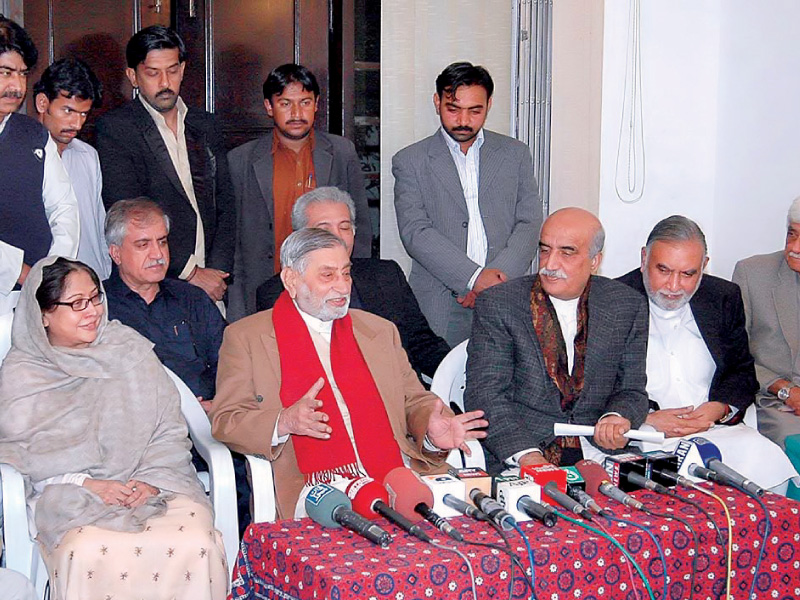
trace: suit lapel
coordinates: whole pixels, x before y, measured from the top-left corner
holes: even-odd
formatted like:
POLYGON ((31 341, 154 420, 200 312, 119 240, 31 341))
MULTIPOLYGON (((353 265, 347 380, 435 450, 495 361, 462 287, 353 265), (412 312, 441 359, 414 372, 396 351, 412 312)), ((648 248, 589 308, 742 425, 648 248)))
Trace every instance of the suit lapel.
MULTIPOLYGON (((273 179, 273 161, 272 160, 271 141, 264 144, 260 151, 260 157, 252 163, 253 172, 264 202, 271 218, 274 219, 274 212, 273 189, 272 185, 273 179)), ((273 140, 270 136, 267 140, 273 140)))
POLYGON ((606 343, 612 336, 612 330, 615 324, 614 314, 609 310, 614 303, 605 301, 590 290, 589 294, 588 319, 588 326, 586 352, 584 359, 584 386, 577 403, 583 402, 592 377, 596 373, 600 371, 601 364, 606 358, 604 352, 606 343))
POLYGON ((270 328, 268 332, 261 335, 261 343, 268 360, 273 371, 278 374, 278 383, 281 379, 281 369, 280 358, 275 331, 272 325, 272 317, 270 313, 270 328))
POLYGON ((432 138, 429 150, 431 170, 435 177, 439 179, 442 185, 442 189, 446 190, 455 201, 465 215, 467 212, 467 208, 463 190, 456 166, 449 149, 444 140, 440 131, 437 131, 432 138))
POLYGON ((382 305, 380 295, 386 292, 378 286, 372 285, 358 285, 359 281, 365 282, 369 280, 368 267, 367 259, 353 258, 352 260, 351 274, 353 287, 357 288, 357 292, 361 302, 363 310, 377 314, 373 307, 382 305))
POLYGON ((184 197, 187 202, 190 202, 173 164, 167 148, 155 122, 145 108, 141 105, 141 101, 137 99, 133 101, 138 117, 143 125, 143 136, 156 162, 179 193, 184 197))
POLYGON ((706 345, 715 363, 719 367, 722 360, 723 352, 720 343, 719 332, 720 328, 715 321, 715 316, 717 312, 706 292, 707 288, 705 284, 705 280, 701 280, 700 286, 695 294, 690 301, 690 307, 697 326, 706 345))
POLYGON ((490 213, 490 207, 486 206, 487 211, 484 211, 484 205, 489 202, 491 196, 490 191, 494 180, 503 165, 504 153, 499 145, 495 144, 495 141, 490 132, 484 131, 484 142, 480 149, 479 184, 479 192, 478 197, 481 208, 481 212, 484 216, 490 213))
POLYGON ((401 446, 405 442, 406 430, 404 409, 397 409, 404 406, 403 402, 394 401, 399 385, 397 379, 401 376, 390 367, 396 363, 386 358, 387 344, 377 336, 377 332, 363 322, 357 313, 351 312, 354 336, 372 376, 384 405, 396 440, 401 446))
POLYGON ((798 329, 798 304, 796 276, 783 259, 779 268, 779 284, 772 291, 772 295, 782 332, 789 346, 792 350, 792 364, 796 364, 799 333, 798 329))
POLYGON ((332 145, 329 140, 324 137, 315 131, 314 148, 312 154, 314 169, 314 174, 316 181, 316 187, 320 187, 329 185, 333 159, 332 152, 332 145))

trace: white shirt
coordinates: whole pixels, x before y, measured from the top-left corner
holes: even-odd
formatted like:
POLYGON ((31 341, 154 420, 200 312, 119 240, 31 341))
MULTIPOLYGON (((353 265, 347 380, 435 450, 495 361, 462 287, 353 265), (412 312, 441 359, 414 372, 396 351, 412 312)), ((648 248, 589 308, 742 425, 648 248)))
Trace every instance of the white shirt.
MULTIPOLYGON (((58 255, 74 259, 77 253, 80 236, 80 228, 78 203, 54 141, 48 137, 45 147, 44 172, 42 190, 42 199, 53 239, 48 255, 58 255)), ((0 315, 10 313, 15 306, 19 294, 12 291, 22 271, 24 256, 23 250, 0 240, 0 315)), ((9 115, 0 121, 0 135, 4 131, 9 115)))
POLYGON ((647 357, 647 388, 648 396, 658 403, 661 409, 675 408, 692 406, 697 407, 708 400, 710 386, 716 369, 716 365, 700 332, 688 303, 678 310, 670 311, 664 310, 649 301, 649 327, 647 357))
POLYGON ((474 142, 469 148, 466 154, 462 152, 459 142, 455 140, 441 128, 441 134, 444 138, 457 169, 468 211, 467 246, 467 256, 474 262, 480 265, 473 274, 468 283, 468 288, 472 289, 475 281, 486 263, 488 251, 488 242, 480 210, 478 194, 479 190, 480 149, 484 141, 484 133, 482 127, 476 137, 474 142))
POLYGON ((164 116, 147 103, 140 94, 139 99, 154 121, 161 136, 166 146, 173 165, 186 194, 196 215, 196 232, 195 249, 178 277, 185 280, 191 275, 195 267, 205 267, 205 247, 204 230, 193 185, 185 134, 185 119, 188 109, 182 99, 179 96, 176 104, 178 112, 177 125, 177 135, 173 133, 167 124, 164 116))
POLYGON ((111 261, 104 235, 104 223, 106 214, 101 197, 102 185, 102 178, 98 154, 92 146, 78 139, 74 139, 66 147, 61 156, 63 164, 70 178, 79 206, 81 236, 77 254, 78 259, 91 267, 97 273, 101 280, 107 279, 111 273, 111 261))

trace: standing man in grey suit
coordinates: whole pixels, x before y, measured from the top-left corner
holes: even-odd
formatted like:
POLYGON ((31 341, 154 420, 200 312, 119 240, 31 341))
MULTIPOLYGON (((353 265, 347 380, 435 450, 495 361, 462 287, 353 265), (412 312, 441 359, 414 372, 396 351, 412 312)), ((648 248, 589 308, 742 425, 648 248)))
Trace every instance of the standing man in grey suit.
POLYGON ((800 311, 800 197, 792 202, 787 218, 787 231, 784 250, 751 257, 737 263, 732 279, 741 288, 750 343, 750 350, 755 362, 760 388, 756 396, 759 431, 785 449, 787 436, 800 434, 800 323, 800 311))
POLYGON ((357 215, 354 257, 370 257, 372 237, 364 180, 359 159, 352 141, 315 129, 313 125, 319 102, 320 88, 313 73, 301 65, 287 64, 274 69, 263 84, 264 105, 267 113, 275 122, 272 133, 234 148, 228 155, 238 213, 237 238, 233 285, 230 296, 229 320, 235 320, 256 312, 256 288, 280 270, 278 249, 292 231, 291 221, 292 207, 299 196, 317 187, 333 186, 348 192, 355 202, 357 215))
POLYGON ((468 410, 483 409, 490 424, 483 444, 487 451, 487 470, 499 473, 504 467, 540 464, 570 465, 583 458, 591 458, 623 448, 627 441, 622 434, 644 422, 648 409, 646 386, 647 305, 642 295, 619 282, 593 275, 599 266, 605 234, 598 219, 583 209, 567 208, 555 212, 544 222, 539 243, 539 275, 517 278, 478 295, 467 361, 465 404, 468 410), (553 424, 563 422, 596 426, 591 444, 572 437, 554 437, 553 424))
POLYGON ((475 300, 478 294, 490 287, 529 272, 535 251, 535 241, 543 218, 529 148, 515 139, 486 130, 483 126, 492 103, 493 81, 485 68, 465 62, 450 64, 437 78, 433 100, 442 128, 431 136, 400 151, 393 157, 393 172, 395 179, 395 205, 400 237, 413 262, 409 282, 432 329, 453 347, 469 337, 475 300))

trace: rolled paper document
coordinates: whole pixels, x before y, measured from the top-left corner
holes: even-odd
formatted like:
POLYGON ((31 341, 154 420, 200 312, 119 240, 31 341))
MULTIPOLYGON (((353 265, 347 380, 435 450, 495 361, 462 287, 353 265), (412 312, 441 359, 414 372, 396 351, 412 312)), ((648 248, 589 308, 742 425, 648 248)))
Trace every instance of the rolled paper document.
MULTIPOLYGON (((595 432, 595 428, 591 426, 580 425, 564 423, 556 423, 554 426, 554 434, 557 436, 593 436, 595 432)), ((647 442, 657 444, 663 444, 665 440, 665 433, 657 431, 648 431, 632 429, 622 435, 629 439, 647 442)))

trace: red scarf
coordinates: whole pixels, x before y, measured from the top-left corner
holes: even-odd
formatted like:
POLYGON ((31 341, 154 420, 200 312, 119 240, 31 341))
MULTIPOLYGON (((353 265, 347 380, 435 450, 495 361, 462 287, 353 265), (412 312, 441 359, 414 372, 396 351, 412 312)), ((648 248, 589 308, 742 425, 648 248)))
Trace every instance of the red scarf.
MULTIPOLYGON (((319 410, 327 414, 332 432, 327 440, 298 435, 291 436, 299 467, 308 483, 329 482, 334 475, 355 478, 360 476, 355 453, 331 386, 328 381, 307 327, 288 293, 284 291, 276 301, 272 315, 280 357, 281 371, 280 400, 285 409, 300 399, 321 376, 327 381, 316 397, 324 403, 319 410)), ((354 336, 351 317, 348 313, 344 318, 334 320, 330 345, 331 369, 342 396, 349 410, 354 438, 362 464, 369 476, 381 482, 390 470, 403 465, 399 447, 395 439, 383 401, 354 336)))

